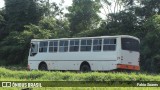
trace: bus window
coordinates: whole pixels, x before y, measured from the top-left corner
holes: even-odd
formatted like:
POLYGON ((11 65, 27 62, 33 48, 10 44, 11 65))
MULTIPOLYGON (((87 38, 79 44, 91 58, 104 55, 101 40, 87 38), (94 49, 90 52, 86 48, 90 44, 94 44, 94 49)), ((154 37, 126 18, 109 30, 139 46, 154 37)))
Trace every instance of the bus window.
POLYGON ((49 41, 41 41, 40 44, 39 48, 39 52, 47 52, 48 42, 49 41))
POLYGON ((58 41, 54 41, 53 45, 54 45, 53 49, 55 50, 52 51, 57 52, 58 50, 58 41))
POLYGON ((66 40, 62 40, 61 42, 60 40, 59 51, 60 52, 67 52, 68 50, 68 41, 66 40))
POLYGON ((70 52, 74 52, 79 50, 79 40, 70 40, 70 52))
POLYGON ((136 51, 140 52, 139 51, 139 41, 131 38, 122 38, 121 41, 122 46, 122 50, 136 51))
POLYGON ((50 41, 49 44, 49 52, 53 52, 53 41, 50 41))
POLYGON ((101 51, 102 39, 94 39, 93 42, 93 51, 101 51))
POLYGON ((58 48, 58 41, 50 41, 49 46, 49 52, 57 52, 58 48))
POLYGON ((37 54, 38 48, 38 44, 36 43, 31 43, 31 44, 30 56, 35 56, 37 54))
POLYGON ((85 39, 87 40, 83 39, 81 41, 81 51, 91 51, 92 40, 90 39, 85 39))
POLYGON ((116 50, 116 39, 104 39, 103 44, 103 50, 106 51, 111 51, 116 50))

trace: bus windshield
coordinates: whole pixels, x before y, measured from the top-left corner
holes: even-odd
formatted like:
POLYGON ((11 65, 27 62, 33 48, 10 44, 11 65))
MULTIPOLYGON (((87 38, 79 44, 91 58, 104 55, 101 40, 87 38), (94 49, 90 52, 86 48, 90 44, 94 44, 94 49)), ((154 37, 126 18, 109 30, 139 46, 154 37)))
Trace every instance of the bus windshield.
POLYGON ((31 44, 30 56, 33 56, 37 54, 38 49, 38 45, 35 43, 31 43, 31 44))
POLYGON ((140 44, 139 46, 139 41, 135 39, 131 38, 122 38, 121 40, 122 50, 136 51, 139 52, 139 48, 140 44))

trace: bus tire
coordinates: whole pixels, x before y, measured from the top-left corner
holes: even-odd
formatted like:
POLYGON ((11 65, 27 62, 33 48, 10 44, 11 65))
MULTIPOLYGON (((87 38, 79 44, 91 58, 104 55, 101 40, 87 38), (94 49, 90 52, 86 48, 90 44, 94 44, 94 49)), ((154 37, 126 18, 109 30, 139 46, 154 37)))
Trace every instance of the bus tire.
POLYGON ((46 71, 48 70, 47 64, 45 62, 41 62, 43 63, 40 63, 39 68, 39 70, 46 71))
POLYGON ((80 67, 80 71, 83 72, 87 72, 91 71, 91 69, 89 65, 85 64, 84 64, 80 67))

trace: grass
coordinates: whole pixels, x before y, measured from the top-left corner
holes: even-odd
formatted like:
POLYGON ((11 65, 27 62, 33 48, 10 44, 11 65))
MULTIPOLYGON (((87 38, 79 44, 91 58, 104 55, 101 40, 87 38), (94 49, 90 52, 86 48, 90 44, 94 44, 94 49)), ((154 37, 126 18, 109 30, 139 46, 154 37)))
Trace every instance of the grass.
MULTIPOLYGON (((133 73, 117 72, 95 72, 83 73, 69 72, 51 71, 34 71, 20 70, 16 70, 12 69, 12 70, 0 67, 0 81, 160 81, 160 75, 157 74, 157 75, 137 73, 133 73)), ((33 88, 33 90, 69 90, 151 90, 159 90, 160 88, 156 87, 120 87, 51 87, 48 87, 44 88, 33 88)), ((7 90, 19 90, 22 88, 7 88, 7 90)), ((0 88, 0 90, 6 90, 6 88, 0 88)))
MULTIPOLYGON (((52 87, 48 87, 46 88, 33 88, 30 90, 160 90, 160 88, 158 87, 54 87, 50 88, 52 87)), ((20 90, 25 88, 6 88, 8 89, 4 88, 0 88, 2 90, 20 90)))
POLYGON ((4 68, 0 68, 0 76, 1 76, 0 80, 14 80, 23 81, 25 80, 34 81, 32 80, 37 81, 160 81, 160 76, 159 74, 155 75, 156 74, 152 75, 153 74, 147 75, 149 74, 136 73, 132 72, 134 73, 117 72, 96 72, 84 73, 68 72, 52 71, 35 71, 19 70, 11 70, 4 68))

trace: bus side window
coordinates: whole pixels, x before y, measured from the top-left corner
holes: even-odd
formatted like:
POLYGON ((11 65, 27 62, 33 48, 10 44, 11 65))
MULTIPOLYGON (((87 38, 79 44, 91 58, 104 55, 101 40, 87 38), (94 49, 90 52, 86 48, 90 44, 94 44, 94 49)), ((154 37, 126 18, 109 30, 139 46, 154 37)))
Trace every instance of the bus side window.
POLYGON ((93 42, 93 51, 101 51, 101 49, 102 39, 94 39, 93 42))
POLYGON ((53 52, 53 41, 50 41, 49 44, 49 52, 53 52))
POLYGON ((53 46, 54 44, 53 51, 56 52, 58 51, 58 41, 54 41, 53 46))
POLYGON ((49 41, 41 41, 39 47, 39 52, 47 52, 48 42, 49 41))
POLYGON ((50 41, 49 46, 49 52, 57 52, 58 48, 58 41, 50 41))
POLYGON ((61 40, 60 43, 59 48, 59 52, 67 52, 68 50, 68 40, 61 40))
POLYGON ((81 51, 91 51, 92 40, 90 39, 82 39, 81 42, 81 51))
POLYGON ((70 40, 70 52, 74 52, 79 50, 79 40, 70 40))
POLYGON ((103 50, 106 51, 112 51, 116 49, 116 39, 104 39, 103 44, 103 50))

